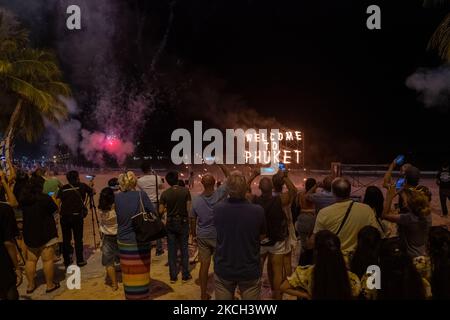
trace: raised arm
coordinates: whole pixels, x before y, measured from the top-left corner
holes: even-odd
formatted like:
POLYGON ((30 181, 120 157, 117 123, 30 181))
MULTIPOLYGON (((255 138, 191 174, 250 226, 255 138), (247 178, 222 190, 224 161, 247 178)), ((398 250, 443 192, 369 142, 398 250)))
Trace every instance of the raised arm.
POLYGON ((283 193, 281 196, 282 205, 285 206, 290 205, 295 198, 297 196, 298 190, 288 176, 287 170, 284 174, 284 182, 288 190, 288 192, 287 193, 283 193))
POLYGON ((10 186, 3 171, 4 170, 0 170, 0 178, 3 189, 4 188, 6 195, 8 204, 13 208, 18 207, 18 202, 13 192, 12 191, 10 186))
POLYGON ((230 173, 227 167, 223 164, 217 164, 218 166, 222 171, 226 178, 229 178, 227 177, 231 174, 230 173))
POLYGON ((395 160, 389 165, 389 167, 387 171, 384 176, 383 181, 383 187, 387 189, 392 185, 392 173, 396 165, 395 160))
POLYGON ((400 219, 400 215, 391 213, 391 208, 393 200, 394 199, 396 195, 396 191, 395 186, 391 185, 388 189, 386 194, 386 198, 383 211, 383 219, 393 222, 398 223, 400 219))

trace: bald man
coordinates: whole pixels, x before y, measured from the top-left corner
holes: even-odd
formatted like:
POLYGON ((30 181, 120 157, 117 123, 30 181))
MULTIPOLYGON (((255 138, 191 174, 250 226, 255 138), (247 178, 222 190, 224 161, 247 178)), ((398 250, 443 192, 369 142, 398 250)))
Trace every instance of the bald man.
MULTIPOLYGON (((341 244, 341 249, 344 254, 349 254, 356 248, 358 232, 365 226, 369 225, 379 229, 379 227, 372 209, 367 205, 362 203, 356 202, 350 198, 351 192, 351 184, 346 178, 336 178, 332 184, 332 190, 333 194, 336 198, 336 203, 324 208, 320 210, 317 216, 313 233, 315 234, 322 230, 328 230, 334 233, 340 238, 341 244)), ((314 237, 311 237, 312 242, 314 237)))
MULTIPOLYGON (((210 174, 204 174, 201 181, 204 190, 203 193, 193 199, 192 212, 192 216, 196 221, 195 223, 197 226, 196 230, 192 230, 193 236, 197 236, 198 253, 200 264, 199 276, 201 291, 201 300, 209 300, 210 296, 207 292, 207 286, 208 274, 212 255, 214 254, 216 246, 216 238, 217 236, 214 221, 213 207, 222 200, 226 198, 226 182, 215 190, 216 179, 210 174)), ((228 175, 228 171, 223 169, 222 170, 227 178, 228 175)))

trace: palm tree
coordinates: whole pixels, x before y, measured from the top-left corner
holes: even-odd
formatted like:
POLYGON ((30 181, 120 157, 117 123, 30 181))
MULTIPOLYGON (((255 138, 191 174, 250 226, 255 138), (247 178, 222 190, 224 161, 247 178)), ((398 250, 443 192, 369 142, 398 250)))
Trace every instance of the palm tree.
POLYGON ((20 135, 30 142, 36 140, 45 129, 45 121, 53 122, 57 124, 67 117, 67 108, 60 98, 62 96, 69 96, 71 93, 68 85, 62 81, 62 75, 55 56, 49 51, 30 48, 28 44, 28 37, 26 31, 19 26, 16 19, 8 12, 0 9, 0 89, 1 101, 8 101, 14 104, 6 106, 6 113, 10 117, 4 133, 4 137, 9 137, 8 141, 12 141, 14 136, 20 135))
MULTIPOLYGON (((450 63, 450 12, 444 19, 435 31, 430 40, 428 46, 429 49, 433 49, 437 51, 441 58, 448 63, 450 63)), ((424 0, 424 7, 445 8, 448 4, 448 0, 424 0)))

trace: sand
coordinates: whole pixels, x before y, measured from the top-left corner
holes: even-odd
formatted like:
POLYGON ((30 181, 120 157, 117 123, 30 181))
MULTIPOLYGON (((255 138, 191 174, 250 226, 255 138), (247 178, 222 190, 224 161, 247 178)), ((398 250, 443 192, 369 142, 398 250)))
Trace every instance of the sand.
MULTIPOLYGON (((38 263, 37 279, 38 289, 31 295, 26 295, 26 285, 27 281, 24 274, 24 282, 19 288, 21 299, 45 300, 124 300, 123 286, 120 282, 118 291, 113 291, 111 287, 106 280, 106 274, 101 264, 101 253, 99 249, 100 243, 98 230, 93 216, 91 212, 85 220, 84 233, 85 256, 89 264, 81 269, 81 289, 68 290, 66 286, 64 268, 60 260, 56 265, 55 279, 61 282, 61 288, 50 294, 45 294, 45 283, 43 275, 41 262, 38 263), (95 232, 95 244, 94 241, 94 230, 95 232)), ((200 289, 198 279, 199 263, 190 264, 193 280, 183 284, 180 279, 176 284, 170 284, 167 262, 167 249, 162 256, 155 257, 152 249, 151 278, 151 298, 169 300, 195 300, 200 299, 200 289)), ((440 217, 440 207, 437 187, 433 179, 423 179, 422 183, 432 190, 433 196, 431 205, 433 213, 433 225, 450 225, 450 220, 440 217)), ((359 182, 354 182, 353 189, 357 195, 365 191, 362 184, 381 185, 382 177, 362 177, 359 182)), ((97 204, 98 193, 106 186, 108 180, 117 174, 98 174, 95 179, 95 186, 97 193, 95 200, 97 204)), ((265 272, 263 278, 263 299, 270 299, 270 290, 265 272)), ((292 173, 292 178, 299 188, 305 176, 304 172, 292 173)), ((211 267, 208 285, 208 293, 214 297, 213 272, 211 267)), ((197 181, 191 194, 197 194, 202 191, 200 185, 197 181)), ((220 173, 213 169, 206 169, 219 177, 220 173)), ((257 193, 257 186, 255 181, 252 186, 253 190, 257 193)), ((324 177, 316 175, 316 180, 324 177)), ((195 252, 192 246, 189 251, 195 252)), ((61 177, 61 181, 65 182, 65 178, 61 177)), ((294 257, 293 262, 298 260, 294 257)), ((83 174, 82 179, 86 180, 83 174)), ((293 299, 286 296, 285 298, 293 299)))

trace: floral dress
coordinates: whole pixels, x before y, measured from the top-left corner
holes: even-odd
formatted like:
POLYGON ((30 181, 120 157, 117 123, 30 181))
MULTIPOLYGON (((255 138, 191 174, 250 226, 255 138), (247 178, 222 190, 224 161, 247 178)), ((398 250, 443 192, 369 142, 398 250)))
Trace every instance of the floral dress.
MULTIPOLYGON (((369 289, 367 286, 369 274, 364 274, 366 275, 363 275, 360 282, 361 284, 361 295, 364 299, 369 300, 376 300, 377 298, 377 289, 373 288, 374 289, 369 289)), ((425 298, 429 300, 432 296, 431 286, 429 282, 426 278, 422 277, 422 280, 425 292, 425 298)))
MULTIPOLYGON (((291 276, 287 277, 287 279, 291 287, 301 289, 308 293, 312 297, 313 282, 313 278, 314 266, 310 265, 308 266, 298 266, 294 272, 291 276)), ((349 281, 350 283, 351 293, 353 297, 358 297, 361 291, 361 286, 360 281, 357 275, 349 271, 348 272, 349 281)))

